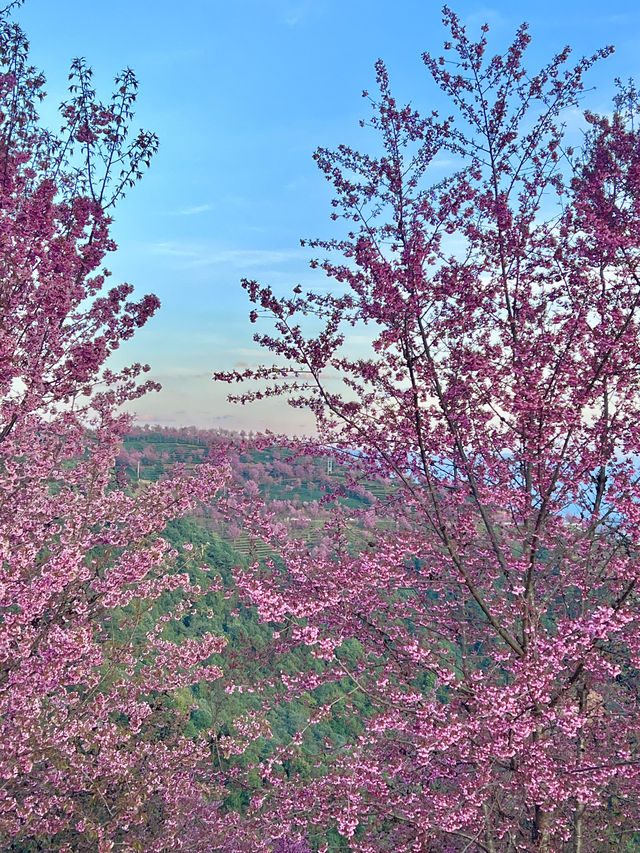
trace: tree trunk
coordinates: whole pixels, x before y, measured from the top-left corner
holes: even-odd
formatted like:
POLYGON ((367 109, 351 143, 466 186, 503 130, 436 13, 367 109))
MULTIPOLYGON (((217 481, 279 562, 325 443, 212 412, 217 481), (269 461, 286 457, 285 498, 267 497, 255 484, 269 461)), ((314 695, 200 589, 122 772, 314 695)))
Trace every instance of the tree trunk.
MULTIPOLYGON (((584 803, 578 800, 574 815, 574 853, 583 853, 583 827, 585 807, 584 803)), ((578 701, 580 710, 583 714, 586 708, 587 694, 584 685, 580 685, 578 689, 578 701)), ((578 736, 577 747, 577 754, 579 764, 585 752, 585 743, 584 736, 581 731, 578 736)))
POLYGON ((496 850, 493 838, 489 816, 489 808, 485 801, 482 807, 484 817, 485 831, 485 842, 487 850, 491 853, 496 853, 496 850))
POLYGON ((550 846, 549 823, 550 812, 546 811, 540 805, 535 805, 535 812, 533 834, 533 839, 537 844, 537 850, 541 853, 550 853, 550 846))

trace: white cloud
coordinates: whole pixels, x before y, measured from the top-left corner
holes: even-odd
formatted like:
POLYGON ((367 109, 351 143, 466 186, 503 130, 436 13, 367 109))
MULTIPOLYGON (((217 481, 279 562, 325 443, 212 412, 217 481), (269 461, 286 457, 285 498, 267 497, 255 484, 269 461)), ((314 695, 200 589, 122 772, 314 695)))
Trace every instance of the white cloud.
POLYGON ((220 265, 239 269, 269 267, 287 262, 296 259, 305 258, 306 254, 299 249, 219 249, 203 243, 195 243, 172 241, 166 241, 150 244, 148 248, 152 254, 176 258, 185 261, 182 265, 190 268, 220 265))
POLYGON ((208 204, 203 204, 182 209, 177 212, 177 215, 182 216, 188 216, 200 214, 208 211, 212 209, 212 205, 208 204))
POLYGON ((204 379, 209 379, 211 375, 211 371, 198 371, 188 367, 178 366, 166 367, 158 371, 153 371, 153 377, 160 382, 175 379, 185 380, 204 379))

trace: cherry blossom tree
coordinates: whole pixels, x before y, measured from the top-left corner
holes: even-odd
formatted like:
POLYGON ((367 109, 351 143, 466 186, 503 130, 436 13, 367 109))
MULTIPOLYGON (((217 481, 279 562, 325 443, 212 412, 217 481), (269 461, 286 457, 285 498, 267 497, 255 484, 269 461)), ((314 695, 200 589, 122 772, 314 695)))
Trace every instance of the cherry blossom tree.
POLYGON ((317 414, 316 452, 340 460, 354 482, 386 481, 367 510, 348 509, 338 499, 328 514, 321 546, 304 548, 258 501, 233 494, 230 509, 279 555, 238 574, 238 584, 265 621, 275 622, 274 656, 306 645, 316 662, 304 672, 273 677, 284 698, 307 697, 309 726, 263 765, 262 821, 275 814, 280 827, 308 827, 317 848, 364 851, 600 851, 625 849, 638 825, 640 778, 638 746, 640 446, 640 141, 637 91, 621 85, 611 116, 586 113, 584 141, 576 151, 565 140, 563 114, 580 106, 584 74, 607 50, 571 65, 567 48, 535 75, 524 64, 529 35, 523 25, 504 54, 488 55, 487 26, 475 41, 447 7, 443 19, 451 34, 442 58, 424 54, 425 68, 449 101, 452 116, 423 115, 393 99, 385 64, 376 64, 378 93, 370 97, 375 152, 367 155, 345 146, 316 152, 317 164, 335 190, 332 218, 345 226, 338 238, 306 243, 321 255, 310 264, 325 271, 332 287, 284 298, 253 281, 245 281, 259 342, 279 358, 275 366, 216 376, 224 381, 257 382, 233 397, 244 402, 276 394, 317 414), (309 747, 308 731, 327 717, 361 718, 358 737, 309 747), (369 335, 371 351, 355 355, 348 338, 354 328, 369 335), (305 754, 316 770, 300 779, 291 769, 294 758, 305 754), (444 180, 437 160, 457 164, 444 180))
POLYGON ((155 386, 139 379, 147 368, 137 364, 116 374, 104 365, 109 355, 154 313, 159 303, 152 295, 133 302, 128 283, 106 289, 105 255, 116 247, 108 234, 112 207, 141 175, 157 145, 153 133, 129 134, 137 83, 130 69, 117 76, 114 98, 102 104, 91 87, 91 71, 82 60, 73 63, 69 98, 61 108, 63 129, 56 135, 40 125, 36 107, 43 94, 44 77, 28 64, 27 41, 7 9, 0 12, 0 830, 2 850, 135 851, 222 849, 234 816, 219 815, 225 788, 213 769, 208 733, 189 738, 182 735, 189 713, 172 708, 172 695, 192 683, 218 679, 222 673, 212 657, 221 652, 225 640, 210 634, 178 644, 166 640, 164 628, 196 606, 209 584, 190 550, 178 555, 161 535, 168 521, 211 498, 225 480, 224 467, 202 464, 196 476, 171 479, 131 492, 116 484, 114 462, 130 420, 119 408, 155 386), (173 608, 157 606, 172 592, 173 608))

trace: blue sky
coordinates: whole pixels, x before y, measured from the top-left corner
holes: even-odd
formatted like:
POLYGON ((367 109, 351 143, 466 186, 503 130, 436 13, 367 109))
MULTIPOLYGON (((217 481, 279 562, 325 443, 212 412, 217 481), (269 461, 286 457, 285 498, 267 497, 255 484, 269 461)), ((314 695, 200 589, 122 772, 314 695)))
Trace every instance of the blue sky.
MULTIPOLYGON (((381 56, 387 63, 396 97, 426 111, 440 104, 419 58, 424 50, 439 54, 444 37, 439 2, 424 0, 185 0, 181 3, 164 0, 27 0, 16 16, 31 41, 32 61, 45 71, 52 105, 64 97, 69 61, 83 55, 94 69, 97 88, 107 97, 114 74, 124 66, 132 66, 141 82, 136 123, 158 133, 161 147, 148 174, 119 206, 113 231, 120 249, 109 261, 115 280, 131 281, 138 293, 155 292, 163 302, 161 312, 119 353, 118 362, 147 361, 164 390, 136 403, 140 420, 169 424, 294 432, 309 431, 312 423, 304 414, 273 403, 236 408, 225 402, 226 389, 210 382, 212 371, 261 361, 247 318, 248 306, 238 281, 246 275, 285 290, 298 284, 321 287, 321 276, 309 270, 298 239, 331 234, 329 188, 311 160, 316 146, 334 147, 342 142, 366 148, 367 138, 357 122, 368 114, 360 92, 374 85, 373 62, 381 56)), ((467 0, 450 3, 473 32, 488 21, 493 53, 504 47, 522 19, 530 23, 532 38, 529 65, 532 69, 569 42, 577 57, 613 43, 617 52, 591 73, 586 104, 595 109, 608 110, 614 77, 640 77, 640 12, 634 0, 604 3, 567 1, 520 3, 501 1, 485 5, 467 0)))

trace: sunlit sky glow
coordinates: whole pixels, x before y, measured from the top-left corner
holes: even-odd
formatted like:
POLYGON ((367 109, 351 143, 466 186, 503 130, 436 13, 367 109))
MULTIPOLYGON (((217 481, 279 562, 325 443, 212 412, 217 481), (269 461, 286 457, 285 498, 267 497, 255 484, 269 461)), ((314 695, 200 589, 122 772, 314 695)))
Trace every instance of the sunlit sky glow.
MULTIPOLYGON (((341 142, 367 148, 367 136, 357 125, 368 113, 360 92, 374 86, 373 64, 379 56, 387 62, 395 95, 424 112, 440 105, 419 57, 424 50, 439 54, 444 37, 439 3, 428 0, 261 0, 109 0, 28 0, 15 16, 31 40, 33 62, 46 72, 51 107, 64 97, 70 59, 83 55, 94 68, 97 89, 107 98, 112 77, 124 66, 132 66, 141 82, 137 124, 156 131, 162 144, 150 171, 118 208, 114 232, 119 249, 109 262, 115 281, 130 281, 138 293, 155 292, 163 302, 161 312, 119 353, 118 362, 149 361, 164 390, 136 403, 139 420, 166 424, 292 432, 311 431, 311 419, 274 402, 239 408, 225 402, 226 388, 211 382, 212 371, 267 361, 253 342, 246 298, 238 283, 242 277, 255 278, 284 291, 298 283, 316 289, 324 286, 320 272, 307 269, 308 252, 299 246, 299 238, 337 234, 329 219, 330 190, 311 159, 316 146, 335 147, 341 142)), ((609 110, 613 78, 640 77, 640 12, 635 2, 498 2, 487 5, 465 1, 451 4, 474 35, 485 20, 491 26, 490 52, 503 49, 521 20, 529 21, 533 38, 528 65, 533 70, 569 42, 577 57, 613 43, 617 52, 591 72, 585 104, 596 110, 609 110)))

